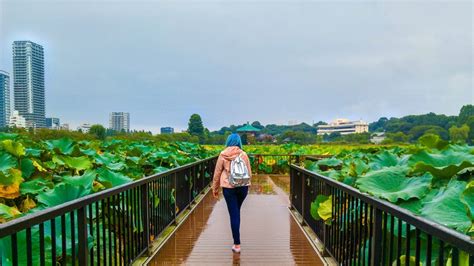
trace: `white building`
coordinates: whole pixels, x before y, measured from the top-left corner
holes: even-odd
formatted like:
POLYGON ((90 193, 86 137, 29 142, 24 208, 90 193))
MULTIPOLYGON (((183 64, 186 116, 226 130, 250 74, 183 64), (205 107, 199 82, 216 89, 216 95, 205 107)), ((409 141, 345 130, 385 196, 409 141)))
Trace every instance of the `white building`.
POLYGON ((85 133, 89 133, 90 129, 92 125, 87 123, 85 123, 81 125, 77 128, 77 130, 82 132, 85 133))
POLYGON ((61 130, 65 130, 69 131, 70 128, 68 123, 65 123, 61 124, 59 129, 61 130))
POLYGON ((124 131, 129 133, 130 129, 130 114, 126 112, 111 112, 109 118, 109 128, 115 131, 120 132, 124 131))
POLYGON ((383 132, 374 132, 376 133, 372 134, 370 141, 375 144, 379 144, 383 142, 385 139, 385 133, 383 132))
POLYGON ((9 126, 12 127, 22 128, 26 128, 27 125, 26 120, 24 117, 19 114, 19 111, 15 110, 14 110, 11 115, 10 117, 9 126))
POLYGON ((357 133, 361 133, 368 132, 368 123, 361 120, 357 121, 350 121, 347 119, 337 119, 326 125, 319 125, 318 128, 317 134, 322 135, 334 133, 339 133, 342 135, 357 133))

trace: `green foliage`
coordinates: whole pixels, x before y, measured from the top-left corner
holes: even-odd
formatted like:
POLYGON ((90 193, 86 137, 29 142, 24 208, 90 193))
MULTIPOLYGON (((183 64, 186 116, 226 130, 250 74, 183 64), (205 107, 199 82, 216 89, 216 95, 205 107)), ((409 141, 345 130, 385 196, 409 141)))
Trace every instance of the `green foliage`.
MULTIPOLYGON (((0 202, 9 207, 23 206, 27 204, 28 208, 20 208, 19 213, 33 212, 79 198, 98 191, 131 182, 137 179, 157 173, 207 157, 215 153, 205 149, 197 144, 182 142, 133 141, 114 139, 101 141, 95 140, 91 141, 87 140, 76 141, 68 138, 50 140, 36 141, 23 134, 10 134, 0 133, 0 202)), ((10 219, 4 215, 0 221, 10 219)))
POLYGON ((459 142, 464 143, 468 141, 470 128, 467 124, 465 124, 460 127, 453 126, 450 128, 449 129, 449 136, 451 141, 455 142, 459 142))
POLYGON ((192 114, 190 118, 188 124, 188 133, 195 136, 202 137, 204 136, 204 128, 202 120, 199 114, 192 114))
POLYGON ((419 140, 421 145, 417 146, 383 147, 378 146, 348 149, 338 151, 336 156, 316 162, 306 161, 304 166, 311 171, 315 171, 341 182, 353 186, 361 191, 389 201, 404 208, 416 214, 467 234, 473 234, 474 222, 474 147, 465 145, 458 145, 448 144, 436 135, 427 134, 419 140))
POLYGON ((89 134, 94 135, 97 139, 104 140, 106 137, 106 130, 102 125, 98 124, 95 124, 90 127, 89 134))
POLYGON ((373 171, 364 175, 357 179, 356 184, 360 191, 369 193, 373 195, 387 200, 394 203, 401 199, 406 200, 414 198, 420 199, 428 193, 432 179, 432 175, 428 173, 418 177, 407 177, 407 168, 400 166, 393 166, 389 167, 386 167, 382 169, 373 171))

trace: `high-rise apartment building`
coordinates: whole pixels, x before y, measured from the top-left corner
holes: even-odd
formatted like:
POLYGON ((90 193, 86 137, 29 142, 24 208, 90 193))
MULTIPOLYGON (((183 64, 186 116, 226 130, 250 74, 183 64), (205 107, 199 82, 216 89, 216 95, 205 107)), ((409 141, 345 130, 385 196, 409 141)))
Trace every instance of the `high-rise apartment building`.
POLYGON ((129 113, 125 112, 111 112, 109 118, 109 128, 115 131, 123 132, 129 132, 130 130, 130 117, 129 113))
POLYGON ((0 70, 0 128, 2 128, 8 126, 9 124, 11 112, 10 99, 10 77, 8 73, 0 70))
POLYGON ((46 127, 45 114, 45 95, 44 72, 44 51, 42 46, 30 41, 14 41, 13 46, 13 73, 14 105, 14 109, 18 111, 20 115, 26 119, 27 127, 46 127))

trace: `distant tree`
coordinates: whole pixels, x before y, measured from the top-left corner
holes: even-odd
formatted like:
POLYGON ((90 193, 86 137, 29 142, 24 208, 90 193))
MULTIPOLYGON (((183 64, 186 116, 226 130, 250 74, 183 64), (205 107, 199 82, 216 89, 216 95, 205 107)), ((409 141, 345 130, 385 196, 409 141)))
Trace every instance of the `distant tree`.
POLYGON ((468 104, 470 105, 464 105, 460 110, 460 112, 458 118, 458 125, 462 125, 465 124, 470 117, 474 116, 474 105, 468 104))
POLYGON ((93 124, 95 125, 92 125, 89 131, 89 134, 93 135, 97 138, 101 140, 104 140, 106 136, 106 130, 102 125, 98 124, 93 124))
POLYGON ((259 121, 254 121, 251 125, 256 128, 261 129, 265 128, 264 127, 259 121))
POLYGON ((464 124, 463 126, 459 127, 454 126, 449 129, 449 132, 450 140, 454 142, 465 142, 468 140, 469 134, 470 129, 468 125, 464 124))
POLYGON ((469 128, 469 132, 468 141, 470 144, 474 144, 474 115, 472 116, 471 116, 466 120, 466 124, 469 128))
POLYGON ((385 127, 388 121, 389 121, 388 118, 384 117, 382 117, 376 122, 370 123, 369 126, 369 130, 370 132, 385 131, 385 127))
POLYGON ((331 142, 340 141, 342 140, 342 136, 341 133, 337 132, 333 132, 329 134, 324 134, 323 136, 323 140, 327 142, 331 142))
POLYGON ((370 142, 370 133, 354 133, 356 134, 351 134, 343 135, 342 137, 342 141, 350 143, 366 144, 370 142))
POLYGON ((322 125, 327 125, 327 123, 323 121, 320 121, 318 122, 314 124, 313 123, 313 127, 317 128, 317 126, 322 125))
POLYGON ((386 137, 382 144, 395 143, 404 143, 408 142, 409 138, 409 136, 408 136, 402 132, 397 132, 395 133, 386 133, 386 137))
POLYGON ((192 114, 190 118, 188 124, 188 130, 189 134, 200 137, 204 136, 204 128, 202 120, 200 115, 196 114, 192 114))
POLYGON ((415 141, 423 135, 427 133, 432 134, 439 135, 442 139, 446 140, 449 138, 449 134, 447 130, 439 126, 427 125, 421 125, 413 127, 409 130, 410 140, 415 141))

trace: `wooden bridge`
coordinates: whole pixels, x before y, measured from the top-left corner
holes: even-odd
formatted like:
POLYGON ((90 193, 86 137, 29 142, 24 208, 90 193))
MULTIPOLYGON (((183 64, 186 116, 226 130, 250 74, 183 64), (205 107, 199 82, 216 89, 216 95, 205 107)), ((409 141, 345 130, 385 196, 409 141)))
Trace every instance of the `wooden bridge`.
POLYGON ((150 265, 174 265, 178 264, 201 265, 227 265, 231 264, 256 265, 292 265, 299 264, 324 265, 320 256, 315 250, 303 232, 300 226, 290 213, 288 208, 290 203, 288 195, 284 191, 289 191, 289 176, 274 176, 261 175, 252 177, 252 185, 242 207, 241 214, 241 229, 242 249, 241 254, 235 254, 231 251, 232 239, 230 228, 229 217, 225 203, 222 197, 218 200, 214 199, 211 193, 207 194, 183 223, 150 261, 150 265), (286 187, 279 188, 275 183, 286 187), (272 178, 278 181, 273 182, 272 178))

